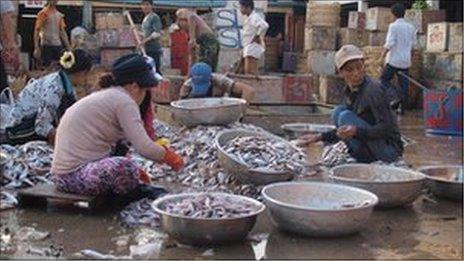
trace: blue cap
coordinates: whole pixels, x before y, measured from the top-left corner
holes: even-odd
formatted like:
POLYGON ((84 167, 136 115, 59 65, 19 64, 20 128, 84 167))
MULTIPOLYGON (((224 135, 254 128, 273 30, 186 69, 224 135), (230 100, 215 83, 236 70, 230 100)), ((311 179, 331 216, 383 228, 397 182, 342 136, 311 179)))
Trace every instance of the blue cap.
POLYGON ((190 74, 193 86, 193 88, 191 91, 192 96, 196 97, 205 96, 206 96, 209 90, 211 83, 212 74, 212 70, 211 66, 205 63, 201 62, 197 63, 195 63, 191 68, 190 74))
POLYGON ((113 64, 111 70, 116 82, 121 85, 130 83, 135 82, 142 88, 149 88, 157 86, 158 82, 152 70, 152 67, 142 55, 136 54, 128 54, 117 59, 113 64))

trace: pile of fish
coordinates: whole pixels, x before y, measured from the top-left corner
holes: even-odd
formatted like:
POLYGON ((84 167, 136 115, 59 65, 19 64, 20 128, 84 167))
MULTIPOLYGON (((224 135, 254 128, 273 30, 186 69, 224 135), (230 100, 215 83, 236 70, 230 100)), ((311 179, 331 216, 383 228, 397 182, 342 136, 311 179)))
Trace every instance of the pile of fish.
POLYGON ((227 143, 224 147, 225 151, 241 163, 255 170, 287 171, 296 172, 300 172, 303 167, 301 162, 304 156, 297 150, 287 143, 282 141, 263 136, 238 136, 227 143))
POLYGON ((5 162, 2 159, 0 181, 2 188, 11 189, 16 189, 33 186, 42 183, 51 183, 51 174, 49 173, 51 166, 53 150, 49 147, 47 143, 42 141, 34 141, 23 145, 14 147, 9 145, 4 144, 0 145, 0 151, 5 162))
POLYGON ((355 163, 356 163, 356 159, 353 158, 349 153, 349 149, 345 142, 343 141, 339 141, 339 142, 332 145, 328 145, 324 147, 320 160, 320 164, 329 168, 344 164, 355 163))
POLYGON ((164 206, 166 212, 177 215, 194 218, 205 219, 216 219, 235 218, 247 216, 254 213, 258 210, 256 205, 244 200, 236 199, 230 196, 224 196, 209 194, 200 194, 192 197, 185 198, 176 202, 175 201, 167 202, 164 206))
POLYGON ((219 166, 217 154, 214 142, 217 135, 223 130, 238 128, 253 131, 263 132, 264 130, 253 125, 237 123, 227 126, 201 126, 191 129, 175 129, 160 121, 155 121, 155 130, 158 137, 164 137, 170 140, 171 146, 176 152, 183 156, 185 164, 184 169, 178 172, 173 171, 170 167, 163 164, 158 164, 148 160, 132 152, 131 158, 151 176, 153 182, 158 183, 175 183, 183 186, 182 192, 223 192, 243 195, 257 198, 260 194, 260 188, 253 185, 240 183, 236 178, 228 174, 219 166))

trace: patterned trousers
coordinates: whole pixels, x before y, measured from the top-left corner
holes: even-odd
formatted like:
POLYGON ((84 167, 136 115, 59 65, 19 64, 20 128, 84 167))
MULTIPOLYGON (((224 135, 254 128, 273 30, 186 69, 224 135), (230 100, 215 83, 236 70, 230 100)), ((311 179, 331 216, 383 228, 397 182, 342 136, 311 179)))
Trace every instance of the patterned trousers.
POLYGON ((123 157, 108 157, 103 159, 93 162, 87 164, 73 172, 65 174, 55 174, 53 181, 59 191, 76 194, 94 196, 111 194, 121 196, 129 193, 138 187, 140 183, 139 178, 139 169, 130 159, 123 157))

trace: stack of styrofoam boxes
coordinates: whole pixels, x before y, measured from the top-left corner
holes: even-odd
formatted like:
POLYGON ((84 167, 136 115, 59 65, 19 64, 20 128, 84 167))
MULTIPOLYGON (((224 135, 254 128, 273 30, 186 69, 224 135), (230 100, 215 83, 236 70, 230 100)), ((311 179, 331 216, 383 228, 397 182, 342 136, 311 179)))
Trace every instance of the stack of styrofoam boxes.
MULTIPOLYGON (((410 10, 406 10, 405 19, 407 21, 414 25, 417 30, 417 41, 414 47, 414 50, 412 58, 412 65, 410 69, 410 75, 417 80, 421 80, 423 76, 422 70, 423 68, 423 53, 426 49, 427 35, 427 27, 429 23, 441 22, 445 20, 446 14, 445 10, 416 10, 412 9, 410 10)), ((422 91, 419 87, 410 82, 409 95, 410 104, 414 107, 418 108, 422 108, 422 91)))
POLYGON ((387 33, 390 23, 394 22, 395 18, 390 9, 383 7, 376 7, 367 9, 366 18, 366 30, 370 32, 368 32, 368 46, 384 46, 387 33))
POLYGON ((462 47, 463 31, 463 23, 451 23, 443 22, 441 23, 436 23, 428 24, 427 35, 427 46, 426 51, 424 54, 424 77, 429 87, 436 88, 447 88, 454 87, 463 89, 463 71, 462 67, 463 51, 462 47))
POLYGON ((339 102, 333 102, 334 99, 330 96, 332 92, 325 89, 321 90, 321 87, 324 88, 328 85, 321 86, 320 83, 322 78, 334 77, 336 72, 335 69, 334 61, 337 44, 337 34, 340 24, 340 17, 341 7, 339 3, 325 4, 319 4, 309 1, 307 7, 305 33, 305 41, 306 71, 311 77, 311 81, 316 90, 318 90, 320 101, 326 103, 330 102, 335 103, 339 102))
POLYGON ((429 23, 434 23, 441 22, 445 21, 446 15, 445 10, 417 10, 411 9, 406 11, 405 20, 409 22, 415 26, 417 30, 417 41, 415 49, 424 50, 426 49, 427 27, 429 23))
POLYGON ((337 49, 344 45, 351 44, 359 47, 359 48, 363 47, 367 45, 368 39, 368 35, 365 30, 366 22, 366 12, 359 12, 351 11, 349 14, 348 28, 342 28, 338 31, 337 40, 337 49))
POLYGON ((108 68, 118 58, 129 53, 133 53, 136 46, 136 42, 134 34, 130 26, 124 23, 125 19, 122 13, 113 13, 98 13, 95 15, 96 19, 96 26, 100 50, 101 60, 100 62, 101 66, 108 68))

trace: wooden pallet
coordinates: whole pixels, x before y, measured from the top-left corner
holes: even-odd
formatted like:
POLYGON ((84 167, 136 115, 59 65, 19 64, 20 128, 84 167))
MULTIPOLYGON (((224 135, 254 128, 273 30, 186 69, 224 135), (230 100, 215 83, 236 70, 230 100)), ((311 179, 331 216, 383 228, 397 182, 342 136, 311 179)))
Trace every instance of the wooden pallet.
POLYGON ((95 210, 103 208, 108 201, 108 197, 102 196, 89 196, 73 194, 65 193, 58 191, 54 185, 46 184, 42 184, 29 188, 18 191, 18 198, 20 206, 24 207, 31 206, 37 207, 41 206, 45 206, 51 201, 58 201, 75 205, 87 208, 91 210, 95 210))

